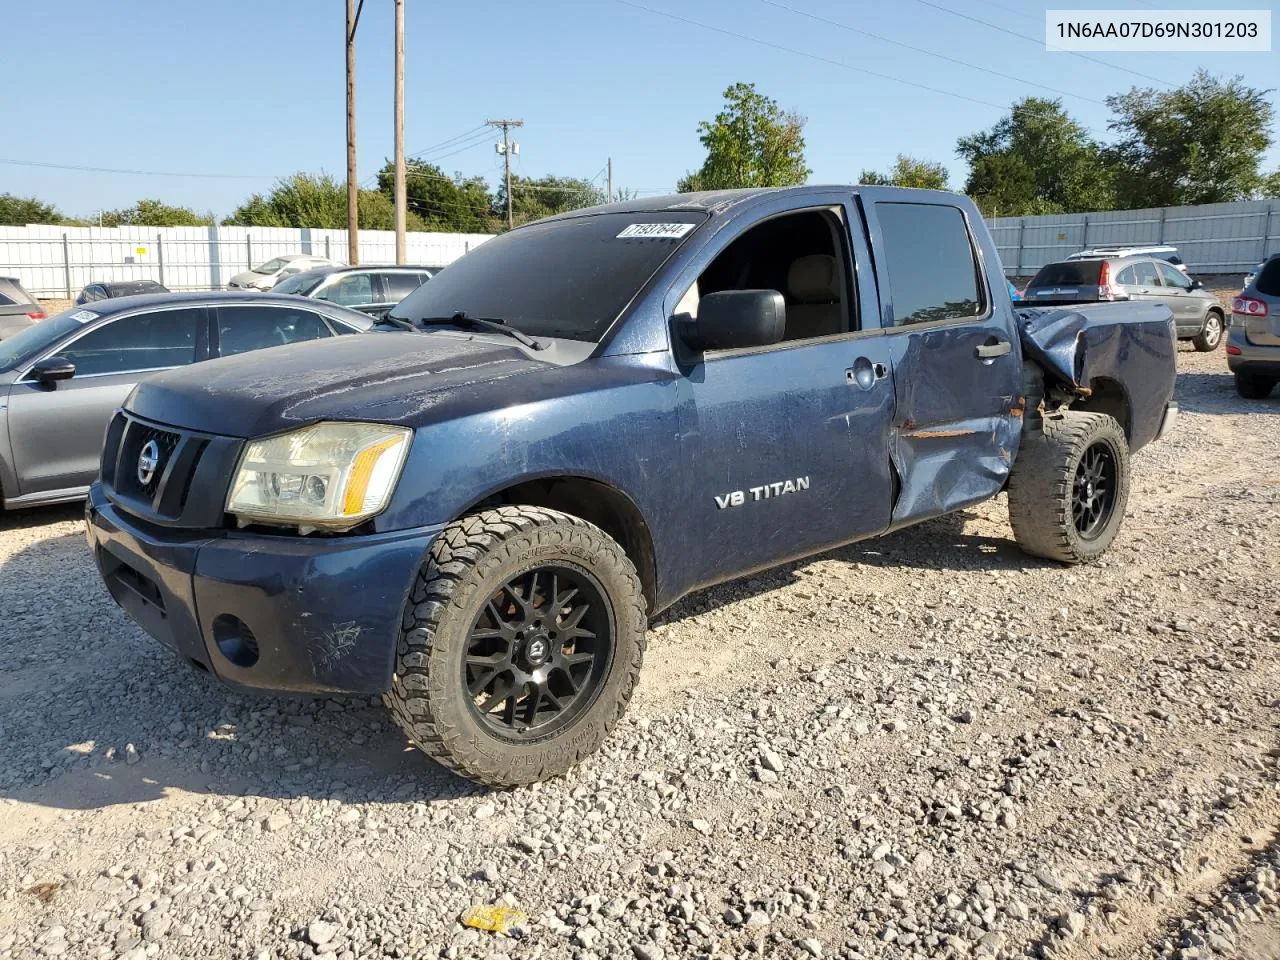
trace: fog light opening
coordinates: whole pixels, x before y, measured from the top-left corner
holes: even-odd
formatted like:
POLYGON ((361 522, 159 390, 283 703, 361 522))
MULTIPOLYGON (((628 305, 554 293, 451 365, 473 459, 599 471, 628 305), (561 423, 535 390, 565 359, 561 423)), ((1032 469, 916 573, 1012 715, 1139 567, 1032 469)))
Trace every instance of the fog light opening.
POLYGON ((249 626, 233 615, 221 614, 213 622, 213 634, 216 645, 224 657, 233 664, 240 667, 251 667, 259 660, 259 645, 249 626))

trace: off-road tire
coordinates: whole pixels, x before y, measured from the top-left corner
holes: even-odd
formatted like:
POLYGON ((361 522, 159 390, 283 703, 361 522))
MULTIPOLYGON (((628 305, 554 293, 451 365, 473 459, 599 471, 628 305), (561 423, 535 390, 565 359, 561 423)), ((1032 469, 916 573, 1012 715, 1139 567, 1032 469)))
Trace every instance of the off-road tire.
POLYGON ((1277 378, 1244 373, 1235 373, 1235 383, 1237 392, 1242 398, 1258 400, 1267 399, 1270 395, 1277 381, 1277 378))
POLYGON ((1008 482, 1008 500, 1010 521, 1016 541, 1023 550, 1032 555, 1071 564, 1093 562, 1105 552, 1119 531, 1127 502, 1130 474, 1129 450, 1121 425, 1108 414, 1068 411, 1044 416, 1041 431, 1024 437, 1008 482), (1096 444, 1102 444, 1113 453, 1117 478, 1109 515, 1092 539, 1081 535, 1073 517, 1073 486, 1084 455, 1096 444))
POLYGON ((1193 346, 1197 352, 1209 352, 1220 346, 1225 337, 1225 321, 1223 315, 1215 310, 1210 310, 1207 315, 1204 328, 1192 340, 1193 346))
POLYGON ((501 506, 470 514, 449 525, 434 542, 413 586, 404 613, 392 686, 382 699, 412 743, 443 765, 476 782, 495 787, 523 785, 563 774, 596 750, 618 721, 631 697, 640 672, 647 625, 645 602, 637 572, 621 547, 597 527, 577 517, 551 509, 528 506, 501 506), (545 563, 568 565, 587 571, 598 582, 614 616, 613 659, 590 704, 569 725, 536 743, 511 743, 493 735, 477 717, 462 678, 462 663, 477 614, 494 592, 512 576, 545 563))

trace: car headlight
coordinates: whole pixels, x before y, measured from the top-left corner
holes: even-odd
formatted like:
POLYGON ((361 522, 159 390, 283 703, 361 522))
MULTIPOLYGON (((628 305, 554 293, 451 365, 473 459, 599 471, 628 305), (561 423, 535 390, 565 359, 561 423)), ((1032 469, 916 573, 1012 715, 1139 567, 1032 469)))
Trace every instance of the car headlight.
POLYGON ((248 443, 242 455, 225 509, 245 522, 257 521, 339 531, 349 530, 385 509, 401 471, 413 432, 408 428, 366 423, 325 422, 248 443))

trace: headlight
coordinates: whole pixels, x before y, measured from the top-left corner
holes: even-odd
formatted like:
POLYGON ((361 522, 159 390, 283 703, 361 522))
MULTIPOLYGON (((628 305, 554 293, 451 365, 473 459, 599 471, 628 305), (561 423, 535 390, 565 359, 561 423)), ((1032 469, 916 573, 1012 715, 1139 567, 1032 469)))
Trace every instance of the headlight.
POLYGON ((347 530, 384 510, 397 482, 413 432, 406 428, 375 424, 329 422, 250 442, 241 457, 225 510, 245 521, 258 521, 340 531, 347 530))

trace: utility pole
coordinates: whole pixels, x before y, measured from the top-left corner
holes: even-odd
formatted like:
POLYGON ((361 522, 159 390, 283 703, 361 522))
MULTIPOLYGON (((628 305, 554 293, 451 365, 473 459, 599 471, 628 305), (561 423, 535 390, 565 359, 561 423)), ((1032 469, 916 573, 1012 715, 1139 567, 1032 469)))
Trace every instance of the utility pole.
POLYGON ((513 228, 513 214, 510 167, 510 159, 513 151, 518 154, 520 144, 509 141, 509 127, 522 127, 525 121, 516 119, 502 119, 500 120, 487 120, 486 124, 501 128, 503 136, 503 142, 496 145, 497 152, 504 156, 507 215, 508 230, 513 228))
POLYGON ((404 148, 404 0, 395 0, 395 44, 394 93, 394 191, 396 246, 396 264, 406 263, 406 168, 404 148))
POLYGON ((348 260, 351 265, 359 264, 358 243, 358 189, 356 167, 355 77, 355 36, 363 0, 356 7, 356 0, 346 0, 345 48, 346 52, 347 197, 348 247, 348 260))
POLYGON ((606 202, 613 202, 614 193, 613 188, 613 177, 612 162, 611 157, 607 159, 607 195, 606 202))

